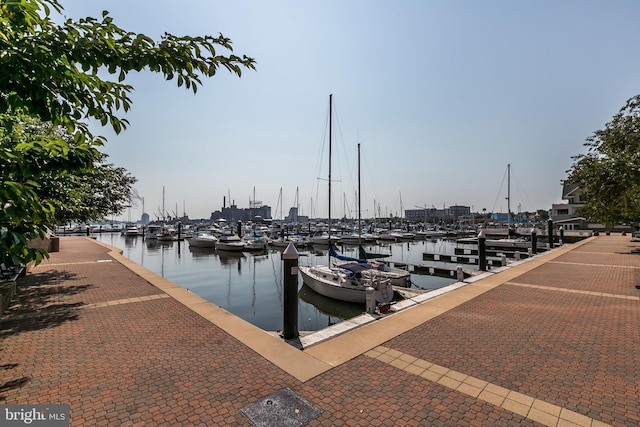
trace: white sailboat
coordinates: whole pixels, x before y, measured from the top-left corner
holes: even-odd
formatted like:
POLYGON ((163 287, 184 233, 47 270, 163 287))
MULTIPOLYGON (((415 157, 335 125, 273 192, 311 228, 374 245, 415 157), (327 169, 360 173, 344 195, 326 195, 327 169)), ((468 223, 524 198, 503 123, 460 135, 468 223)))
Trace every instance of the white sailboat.
MULTIPOLYGON (((339 266, 331 266, 332 246, 329 244, 328 265, 318 265, 310 267, 302 266, 298 269, 305 283, 313 290, 321 295, 343 301, 361 303, 366 303, 366 289, 370 287, 374 289, 376 302, 387 303, 393 299, 394 291, 389 279, 378 273, 366 264, 356 263, 343 264, 339 266)), ((332 95, 330 95, 329 102, 329 159, 328 192, 329 197, 328 206, 328 215, 329 243, 331 237, 331 161, 332 121, 332 95)))

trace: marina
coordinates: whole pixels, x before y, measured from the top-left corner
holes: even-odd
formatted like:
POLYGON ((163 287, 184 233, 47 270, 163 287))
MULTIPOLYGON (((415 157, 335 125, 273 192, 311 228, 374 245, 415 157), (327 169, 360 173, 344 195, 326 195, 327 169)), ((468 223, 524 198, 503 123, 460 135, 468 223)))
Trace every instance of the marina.
MULTIPOLYGON (((260 251, 225 251, 212 248, 191 246, 187 241, 163 241, 155 239, 145 239, 141 236, 129 236, 118 233, 95 233, 94 237, 99 241, 120 249, 127 258, 260 328, 267 331, 281 331, 283 321, 283 264, 281 258, 283 248, 275 247, 260 251)), ((453 255, 457 245, 454 240, 438 239, 399 242, 385 242, 381 244, 368 244, 363 247, 368 251, 391 255, 384 260, 393 265, 403 266, 411 270, 411 289, 421 292, 438 289, 457 282, 455 274, 445 277, 439 277, 428 271, 421 272, 413 266, 425 265, 423 254, 432 252, 453 255)), ((310 289, 299 276, 298 327, 300 331, 316 331, 362 314, 365 310, 364 304, 350 303, 322 296, 310 289)), ((300 266, 311 266, 327 262, 328 246, 309 246, 298 248, 300 266)), ((358 245, 337 246, 337 251, 346 256, 358 256, 358 245)), ((457 265, 443 262, 429 263, 446 271, 454 271, 457 265)), ((478 269, 472 265, 464 268, 478 269)), ((396 299, 401 298, 397 292, 396 299)))

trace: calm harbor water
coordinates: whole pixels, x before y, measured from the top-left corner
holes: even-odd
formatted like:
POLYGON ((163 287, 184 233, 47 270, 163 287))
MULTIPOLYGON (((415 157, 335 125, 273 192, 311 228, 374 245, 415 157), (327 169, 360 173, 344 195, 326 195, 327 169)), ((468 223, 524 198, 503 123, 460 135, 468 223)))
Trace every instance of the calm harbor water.
MULTIPOLYGON (((244 252, 238 253, 191 247, 187 241, 161 242, 154 240, 145 240, 141 237, 127 237, 117 233, 95 234, 97 240, 123 250, 123 255, 150 270, 264 330, 271 331, 282 331, 283 315, 283 264, 280 250, 274 248, 261 252, 244 252)), ((364 305, 342 302, 321 296, 307 287, 299 276, 298 330, 303 331, 315 331, 356 316, 364 312, 364 305)), ((452 254, 455 242, 443 240, 420 240, 409 242, 365 246, 366 251, 392 254, 388 260, 413 264, 427 264, 421 259, 424 252, 452 254)), ((316 248, 300 249, 299 265, 311 265, 328 263, 327 247, 316 248)), ((456 281, 452 279, 412 274, 412 286, 427 289, 437 289, 456 281)), ((357 256, 357 247, 344 247, 337 250, 347 256, 357 256)))

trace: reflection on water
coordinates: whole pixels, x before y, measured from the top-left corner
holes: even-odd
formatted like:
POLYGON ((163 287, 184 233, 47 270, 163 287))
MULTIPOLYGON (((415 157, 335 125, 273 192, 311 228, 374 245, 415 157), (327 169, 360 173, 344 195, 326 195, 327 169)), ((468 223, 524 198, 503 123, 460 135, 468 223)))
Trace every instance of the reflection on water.
MULTIPOLYGON (((256 252, 239 252, 219 251, 212 248, 191 247, 188 242, 147 240, 140 237, 126 237, 116 233, 96 234, 98 240, 123 250, 123 255, 146 268, 164 277, 260 328, 270 331, 282 331, 283 313, 283 263, 281 259, 282 248, 256 252)), ((320 296, 306 286, 299 277, 298 331, 315 331, 361 314, 364 310, 364 305, 343 302, 320 296)), ((392 261, 419 264, 423 264, 422 253, 427 252, 452 253, 453 249, 440 242, 419 241, 406 243, 365 246, 367 252, 390 253, 392 261)), ((327 247, 317 247, 300 251, 299 265, 327 264, 328 260, 327 247)), ((415 286, 425 288, 438 288, 450 284, 453 280, 412 274, 412 280, 415 286)), ((338 247, 339 252, 348 256, 357 256, 358 247, 338 247)))
POLYGON ((316 330, 336 324, 345 319, 349 319, 362 314, 363 309, 361 304, 343 302, 340 304, 336 304, 334 299, 326 297, 315 292, 304 283, 299 290, 298 294, 299 298, 307 304, 305 313, 315 314, 316 312, 326 317, 326 324, 317 324, 317 316, 310 315, 308 316, 301 316, 301 330, 316 330))

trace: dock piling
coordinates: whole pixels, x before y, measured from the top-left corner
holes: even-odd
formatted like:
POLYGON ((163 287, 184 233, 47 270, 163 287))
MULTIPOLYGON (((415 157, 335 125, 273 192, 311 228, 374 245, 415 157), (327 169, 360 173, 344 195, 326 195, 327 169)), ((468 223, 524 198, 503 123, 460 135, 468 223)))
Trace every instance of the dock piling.
POLYGON ((531 254, 537 254, 537 232, 536 228, 533 228, 531 231, 531 246, 530 251, 531 249, 531 254))
POLYGON ((478 245, 479 263, 479 267, 480 271, 487 271, 486 246, 486 235, 482 229, 478 235, 478 245))
POLYGON ((284 272, 283 319, 283 338, 288 340, 299 337, 298 328, 298 262, 299 256, 298 252, 293 244, 289 243, 282 255, 284 266, 284 272))

